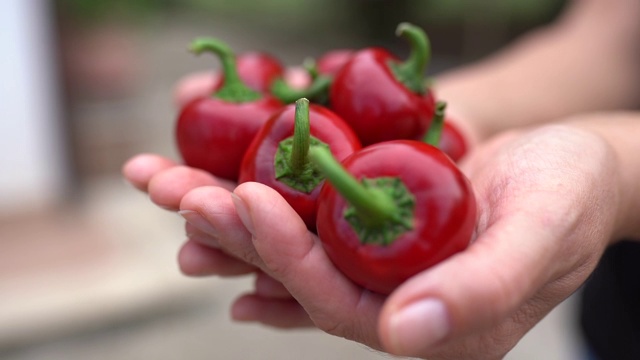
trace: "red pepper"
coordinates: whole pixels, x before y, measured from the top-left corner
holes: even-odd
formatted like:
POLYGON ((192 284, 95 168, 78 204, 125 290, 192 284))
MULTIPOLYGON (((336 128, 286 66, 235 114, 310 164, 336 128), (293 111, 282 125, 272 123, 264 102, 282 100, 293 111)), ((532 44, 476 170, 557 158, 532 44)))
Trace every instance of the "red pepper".
POLYGON ((295 105, 289 105, 269 119, 255 138, 242 161, 239 182, 256 181, 267 185, 278 191, 299 214, 310 230, 315 230, 316 202, 324 177, 312 167, 307 157, 310 147, 327 147, 337 159, 343 159, 361 147, 357 137, 344 121, 331 111, 319 105, 311 104, 304 98, 297 101, 295 105))
MULTIPOLYGON (((237 71, 240 78, 246 86, 256 91, 264 93, 269 92, 274 80, 283 76, 284 72, 283 66, 276 58, 269 54, 261 52, 247 52, 238 56, 236 61, 237 71)), ((212 87, 212 91, 218 90, 224 83, 224 76, 220 76, 212 87)))
POLYGON ((465 139, 464 138, 458 129, 458 128, 445 118, 444 125, 441 138, 438 147, 444 152, 451 157, 452 160, 456 162, 460 160, 468 151, 465 139))
POLYGON ((317 231, 327 254, 338 269, 357 284, 375 292, 387 294, 409 278, 424 270, 465 249, 471 240, 476 220, 476 202, 470 183, 447 155, 431 145, 416 140, 394 140, 368 146, 346 158, 341 164, 321 149, 312 149, 309 154, 313 162, 327 177, 318 201, 317 231))
POLYGON ((356 51, 348 49, 335 49, 327 52, 318 58, 316 66, 318 73, 328 75, 335 76, 354 55, 356 51))
POLYGON ((175 131, 178 149, 184 161, 187 165, 205 170, 219 177, 235 181, 238 177, 241 162, 247 148, 261 127, 271 115, 284 106, 280 101, 267 94, 262 94, 250 89, 240 80, 236 67, 234 52, 225 44, 217 40, 200 38, 194 41, 190 48, 196 55, 206 51, 212 52, 219 56, 222 63, 225 81, 223 86, 210 96, 196 99, 188 103, 181 111, 178 118, 175 131))
POLYGON ((445 114, 446 103, 442 101, 438 101, 436 104, 436 109, 431 126, 423 138, 423 141, 437 147, 451 158, 454 162, 457 161, 465 155, 467 150, 465 139, 456 127, 447 121, 445 114))
POLYGON ((305 60, 303 67, 307 70, 311 83, 305 88, 293 88, 286 83, 283 78, 277 79, 271 88, 271 92, 282 101, 286 103, 291 103, 300 98, 307 98, 317 104, 328 106, 329 89, 336 73, 351 59, 355 51, 346 49, 341 49, 337 50, 332 50, 324 54, 316 61, 312 59, 305 60))
POLYGON ((429 90, 425 85, 424 74, 430 55, 430 50, 428 38, 422 29, 406 23, 398 25, 397 33, 410 41, 412 48, 409 58, 403 63, 384 48, 369 48, 356 52, 353 56, 336 75, 330 89, 329 101, 333 110, 350 124, 361 140, 364 146, 382 141, 396 139, 419 139, 425 132, 431 122, 434 112, 435 102, 424 96, 429 90))
POLYGON ((429 130, 426 132, 433 131, 434 126, 437 128, 442 127, 436 131, 440 134, 439 140, 430 140, 432 141, 427 140, 426 136, 422 139, 433 145, 437 145, 437 147, 451 157, 456 162, 460 160, 468 151, 466 140, 457 127, 451 123, 450 117, 444 114, 445 106, 446 104, 442 101, 437 101, 433 91, 430 91, 423 96, 429 101, 436 101, 436 108, 432 123, 429 130), (437 123, 442 121, 442 126, 437 123))

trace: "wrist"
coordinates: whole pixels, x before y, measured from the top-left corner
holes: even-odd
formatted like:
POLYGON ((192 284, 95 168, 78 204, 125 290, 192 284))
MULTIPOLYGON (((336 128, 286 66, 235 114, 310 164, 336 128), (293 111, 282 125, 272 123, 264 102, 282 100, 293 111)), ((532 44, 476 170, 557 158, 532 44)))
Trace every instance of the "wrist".
POLYGON ((623 239, 640 239, 640 187, 638 183, 640 179, 640 164, 637 160, 637 155, 640 151, 640 144, 634 134, 640 134, 640 112, 610 112, 590 115, 567 120, 568 125, 594 133, 603 139, 612 152, 613 169, 609 175, 612 179, 612 184, 615 188, 618 196, 618 203, 612 240, 613 242, 623 239))

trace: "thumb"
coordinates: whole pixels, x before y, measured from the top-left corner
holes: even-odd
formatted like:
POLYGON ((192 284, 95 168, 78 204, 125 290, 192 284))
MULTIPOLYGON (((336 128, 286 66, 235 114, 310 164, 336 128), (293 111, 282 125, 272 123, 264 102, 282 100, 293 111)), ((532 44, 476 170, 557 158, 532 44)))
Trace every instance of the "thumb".
MULTIPOLYGON (((510 319, 514 313, 544 285, 552 275, 551 263, 554 250, 552 236, 531 222, 531 216, 520 213, 499 220, 490 226, 467 250, 412 278, 396 290, 388 299, 381 313, 379 324, 379 333, 384 349, 394 354, 414 356, 436 355, 439 345, 458 342, 471 333, 481 334, 510 319)), ((524 319, 531 323, 520 327, 506 326, 504 337, 500 337, 501 346, 494 346, 494 350, 507 352, 526 331, 545 315, 550 306, 535 306, 533 311, 539 311, 524 319), (524 331, 520 335, 515 329, 524 331), (512 345, 508 339, 513 339, 512 345)), ((473 344, 466 343, 462 347, 469 352, 473 344)))

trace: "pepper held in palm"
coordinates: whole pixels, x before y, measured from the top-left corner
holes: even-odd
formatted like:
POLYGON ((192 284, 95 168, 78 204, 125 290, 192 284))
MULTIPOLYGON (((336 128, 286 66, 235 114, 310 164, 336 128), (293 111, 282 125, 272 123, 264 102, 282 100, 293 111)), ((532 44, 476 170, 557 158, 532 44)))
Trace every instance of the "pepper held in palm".
POLYGON ((427 132, 423 137, 423 141, 429 144, 437 147, 451 158, 455 162, 459 161, 467 152, 467 146, 463 136, 455 126, 447 120, 445 113, 446 103, 443 101, 437 101, 435 113, 431 124, 427 132))
POLYGON ((434 112, 435 103, 432 97, 423 96, 430 90, 425 86, 424 75, 430 56, 430 48, 427 36, 420 28, 403 22, 398 28, 397 33, 410 41, 412 48, 409 58, 403 62, 383 48, 369 48, 356 52, 353 56, 336 75, 331 85, 329 101, 333 110, 350 124, 361 140, 364 146, 382 141, 397 139, 419 139, 429 126, 434 112))
POLYGON ((207 51, 218 55, 222 63, 225 82, 221 88, 209 96, 193 100, 184 107, 179 115, 175 131, 178 149, 184 161, 187 165, 205 170, 217 176, 232 180, 237 180, 242 159, 247 148, 261 127, 271 115, 284 106, 280 101, 267 94, 262 94, 247 87, 240 79, 236 67, 234 54, 226 44, 214 39, 196 39, 191 46, 191 50, 197 54, 207 51))
POLYGON ((252 143, 243 160, 239 182, 255 181, 268 185, 280 193, 300 216, 311 230, 315 230, 316 208, 316 200, 324 178, 310 163, 307 156, 309 149, 313 147, 326 147, 339 159, 343 159, 360 148, 360 143, 355 134, 342 119, 326 108, 318 105, 311 104, 304 98, 298 100, 295 105, 289 105, 270 119, 261 130, 252 143))
POLYGON ((341 165, 321 149, 311 149, 310 158, 325 173, 327 180, 318 199, 317 231, 327 254, 338 269, 354 282, 372 291, 387 294, 409 278, 422 271, 465 249, 471 240, 476 218, 476 202, 470 183, 447 155, 431 145, 413 140, 395 140, 368 146, 345 159, 341 165))

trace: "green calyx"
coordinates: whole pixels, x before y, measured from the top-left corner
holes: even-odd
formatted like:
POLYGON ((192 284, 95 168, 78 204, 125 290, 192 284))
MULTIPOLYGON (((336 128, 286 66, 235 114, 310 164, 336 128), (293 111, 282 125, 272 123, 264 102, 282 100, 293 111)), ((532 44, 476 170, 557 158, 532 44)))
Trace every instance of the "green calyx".
POLYGON ((207 52, 217 55, 221 62, 224 82, 221 88, 211 96, 225 101, 237 103, 256 101, 262 97, 260 93, 251 89, 243 83, 238 73, 235 54, 229 46, 223 42, 219 40, 211 38, 197 38, 191 44, 189 50, 197 55, 207 52))
POLYGON ((404 22, 396 28, 396 34, 407 39, 411 46, 411 52, 408 59, 403 62, 392 61, 388 64, 397 80, 404 84, 408 89, 417 94, 424 94, 426 90, 424 79, 426 70, 431 56, 430 42, 424 30, 414 25, 404 22))
POLYGON ((362 244, 368 244, 382 246, 387 246, 391 244, 402 234, 413 229, 413 223, 415 208, 415 198, 400 179, 395 177, 364 178, 360 181, 348 173, 329 151, 321 148, 312 148, 309 153, 310 159, 332 185, 347 201, 349 205, 345 210, 343 216, 353 228, 362 244))
POLYGON ((436 104, 436 108, 434 114, 431 124, 428 130, 423 138, 423 142, 424 142, 433 146, 438 147, 440 142, 441 137, 444 125, 445 110, 447 104, 443 101, 438 101, 436 104))
POLYGON ((309 110, 309 99, 303 98, 296 101, 295 116, 294 135, 281 141, 278 146, 274 161, 275 173, 276 179, 292 188, 305 193, 310 193, 324 180, 324 176, 316 169, 308 159, 309 148, 318 147, 329 149, 329 145, 310 135, 309 110))

